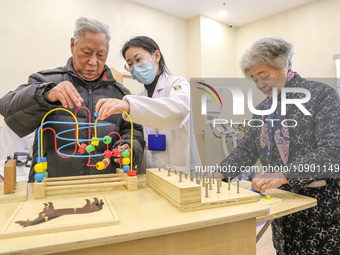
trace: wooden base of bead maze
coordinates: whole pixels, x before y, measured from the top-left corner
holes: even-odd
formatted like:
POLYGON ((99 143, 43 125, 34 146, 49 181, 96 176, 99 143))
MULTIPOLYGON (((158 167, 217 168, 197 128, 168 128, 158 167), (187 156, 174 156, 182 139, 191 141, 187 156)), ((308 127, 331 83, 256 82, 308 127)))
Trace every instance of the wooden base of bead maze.
POLYGON ((34 199, 40 199, 50 195, 56 195, 72 193, 90 192, 94 192, 107 191, 111 190, 118 186, 125 186, 129 191, 133 191, 137 190, 137 176, 129 176, 121 169, 117 169, 115 174, 90 175, 86 176, 81 176, 59 177, 50 178, 49 179, 47 175, 42 182, 34 182, 34 199))
POLYGON ((199 184, 197 184, 194 177, 192 182, 189 177, 185 178, 180 176, 172 171, 169 177, 167 170, 154 168, 154 169, 146 169, 146 181, 148 185, 168 200, 182 211, 188 211, 233 205, 260 201, 260 195, 251 191, 239 187, 239 192, 236 192, 238 188, 234 185, 228 185, 228 183, 222 182, 219 189, 220 193, 218 193, 217 180, 215 180, 211 190, 208 189, 208 196, 206 196, 206 188, 199 184), (230 191, 227 187, 230 186, 230 191), (178 180, 182 179, 182 181, 178 180))

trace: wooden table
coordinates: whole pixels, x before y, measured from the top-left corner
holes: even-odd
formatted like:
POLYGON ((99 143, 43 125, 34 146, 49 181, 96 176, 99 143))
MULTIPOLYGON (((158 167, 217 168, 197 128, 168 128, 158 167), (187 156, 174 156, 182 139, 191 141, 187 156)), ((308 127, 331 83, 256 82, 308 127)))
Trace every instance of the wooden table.
MULTIPOLYGON (((271 206, 271 214, 268 206, 258 202, 232 206, 188 212, 181 212, 149 187, 145 187, 145 176, 139 176, 139 189, 135 191, 128 191, 123 187, 119 187, 114 191, 104 193, 109 199, 120 218, 120 225, 68 231, 23 237, 11 238, 0 240, 0 254, 48 254, 52 253, 61 254, 127 254, 131 255, 136 254, 154 255, 181 254, 185 255, 196 254, 231 254, 236 255, 241 254, 248 255, 256 253, 256 223, 314 206, 317 202, 313 199, 283 191, 278 191, 276 196, 284 199, 281 204, 271 206)), ((0 204, 0 228, 2 228, 19 203, 0 204)), ((84 193, 70 195, 52 196, 56 198, 84 197, 84 193)), ((32 185, 29 185, 29 200, 32 200, 32 185)), ((100 194, 85 194, 92 197, 100 194)))
MULTIPOLYGON (((264 216, 261 216, 256 219, 257 224, 259 223, 266 222, 266 223, 257 235, 256 241, 258 242, 264 233, 268 228, 273 220, 274 219, 287 215, 300 211, 304 210, 317 205, 317 201, 316 199, 294 193, 289 192, 278 189, 270 189, 265 191, 265 194, 274 197, 282 199, 282 202, 270 204, 270 213, 264 216)), ((249 190, 251 187, 251 182, 247 181, 241 181, 240 184, 241 187, 249 190)))

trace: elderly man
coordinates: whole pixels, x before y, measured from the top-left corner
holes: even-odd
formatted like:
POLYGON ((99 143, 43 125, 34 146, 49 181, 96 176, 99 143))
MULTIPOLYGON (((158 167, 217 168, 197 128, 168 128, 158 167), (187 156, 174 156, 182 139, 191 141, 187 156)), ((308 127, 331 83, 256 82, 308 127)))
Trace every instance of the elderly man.
MULTIPOLYGON (((130 92, 114 79, 110 70, 105 64, 109 49, 110 34, 108 25, 97 20, 80 17, 75 23, 74 38, 71 38, 71 48, 72 56, 67 62, 66 66, 50 70, 45 70, 31 75, 27 84, 19 86, 15 91, 11 91, 0 100, 0 113, 5 117, 5 121, 14 132, 21 137, 25 136, 38 128, 47 112, 57 108, 68 108, 77 118, 78 122, 95 122, 94 112, 96 104, 99 99, 108 97, 121 99, 130 92)), ((108 147, 101 141, 91 153, 91 157, 80 157, 75 145, 62 147, 62 146, 71 143, 62 139, 56 140, 53 130, 57 133, 66 130, 71 130, 62 135, 63 138, 76 139, 75 125, 69 125, 64 122, 75 122, 74 118, 71 113, 63 110, 55 110, 47 115, 45 122, 54 121, 43 128, 51 128, 44 131, 43 157, 47 157, 48 167, 47 171, 50 177, 97 174, 115 172, 116 166, 112 161, 105 170, 98 171, 95 166, 97 162, 103 160, 103 156, 94 157, 95 154, 102 154, 108 147), (64 159, 60 156, 64 155, 75 155, 64 159), (59 152, 55 149, 55 145, 59 148, 59 152), (57 121, 63 122, 58 125, 57 121)), ((110 150, 120 147, 119 136, 111 132, 120 133, 122 141, 122 149, 130 149, 130 123, 123 120, 122 116, 118 114, 98 123, 106 123, 110 125, 93 127, 79 125, 78 139, 89 139, 89 136, 101 138, 111 133, 112 142, 108 145, 110 150)), ((145 144, 142 133, 142 126, 134 125, 133 161, 136 165, 141 158, 145 144)), ((41 155, 38 151, 37 135, 33 147, 33 167, 36 162, 36 158, 41 155)), ((35 172, 32 167, 28 181, 34 181, 35 172)))

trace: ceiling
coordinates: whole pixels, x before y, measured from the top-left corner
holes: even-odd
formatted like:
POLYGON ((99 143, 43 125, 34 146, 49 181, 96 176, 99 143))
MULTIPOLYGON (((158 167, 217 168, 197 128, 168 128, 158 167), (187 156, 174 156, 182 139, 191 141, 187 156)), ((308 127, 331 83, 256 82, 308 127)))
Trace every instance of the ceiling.
POLYGON ((202 15, 222 22, 227 24, 231 24, 235 27, 243 25, 290 9, 306 4, 316 0, 129 0, 131 1, 148 7, 153 8, 184 19, 189 19, 198 15, 202 15), (218 13, 224 9, 228 12, 227 17, 220 17, 218 13))

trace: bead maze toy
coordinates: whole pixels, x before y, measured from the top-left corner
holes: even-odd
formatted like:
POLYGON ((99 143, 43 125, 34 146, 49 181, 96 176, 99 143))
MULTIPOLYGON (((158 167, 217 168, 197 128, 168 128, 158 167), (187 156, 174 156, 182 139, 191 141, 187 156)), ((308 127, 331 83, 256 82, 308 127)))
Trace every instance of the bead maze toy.
POLYGON ((7 161, 4 167, 4 176, 0 176, 1 179, 3 179, 3 182, 0 182, 0 203, 16 202, 20 201, 27 200, 27 181, 17 181, 16 176, 16 160, 11 159, 7 161))
POLYGON ((239 181, 237 181, 237 186, 231 185, 230 180, 226 183, 214 178, 214 173, 200 172, 194 172, 191 170, 189 177, 186 173, 183 179, 183 173, 181 172, 167 170, 159 168, 146 169, 146 180, 148 185, 168 200, 182 211, 190 211, 239 204, 260 201, 260 194, 255 193, 239 187, 239 181))
POLYGON ((110 150, 109 145, 112 141, 112 135, 118 135, 121 147, 122 143, 121 136, 116 132, 112 132, 101 138, 97 137, 97 127, 101 127, 109 125, 111 123, 98 123, 98 113, 94 114, 96 121, 92 124, 90 118, 88 123, 78 122, 77 118, 77 114, 80 109, 85 109, 90 116, 90 111, 85 107, 79 107, 74 114, 69 110, 62 108, 57 108, 50 111, 45 115, 38 130, 38 153, 37 162, 34 168, 35 172, 34 195, 35 198, 42 198, 46 195, 50 195, 61 194, 71 192, 88 192, 89 189, 97 191, 107 190, 117 186, 126 186, 128 190, 137 190, 137 183, 136 170, 133 170, 132 157, 133 159, 133 124, 129 115, 123 111, 129 117, 131 124, 131 153, 127 150, 121 150, 117 148, 110 150), (47 157, 44 157, 43 144, 43 132, 50 129, 54 134, 55 152, 62 158, 70 158, 74 157, 83 158, 88 158, 87 166, 92 167, 96 167, 98 171, 105 169, 111 162, 111 157, 120 157, 120 168, 116 170, 117 174, 104 174, 84 176, 76 176, 48 178, 48 174, 47 157), (49 121, 44 122, 46 118, 50 113, 58 110, 67 112, 74 118, 75 122, 49 121), (58 133, 50 127, 43 127, 47 124, 52 124, 75 125, 74 129, 68 129, 58 133), (100 142, 102 142, 107 145, 107 149, 103 153, 91 155, 96 149, 100 142), (89 128, 89 135, 88 139, 78 138, 79 130, 89 128), (74 151, 71 155, 63 153, 62 150, 69 146, 75 146, 74 151), (91 164, 91 157, 97 157, 103 155, 103 159, 95 164, 91 164), (75 132, 75 138, 65 138, 62 135, 68 132, 75 132), (57 148, 57 139, 71 142, 57 148), (94 136, 91 138, 91 128, 94 127, 94 136), (82 125, 85 127, 80 127, 82 125))

